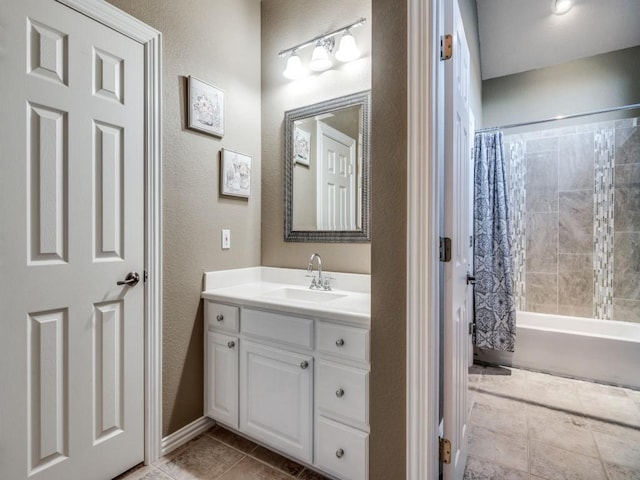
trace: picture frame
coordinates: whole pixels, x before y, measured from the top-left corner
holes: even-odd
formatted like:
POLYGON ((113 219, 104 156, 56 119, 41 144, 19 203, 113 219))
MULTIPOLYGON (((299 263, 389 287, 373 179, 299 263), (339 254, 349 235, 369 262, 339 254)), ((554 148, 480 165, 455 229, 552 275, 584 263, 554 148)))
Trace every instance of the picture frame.
POLYGON ((221 159, 220 178, 220 191, 221 195, 245 198, 249 199, 251 188, 251 169, 252 157, 244 154, 227 149, 222 149, 220 155, 221 159))
POLYGON ((222 138, 224 136, 225 114, 225 108, 224 103, 225 99, 223 90, 199 79, 193 76, 188 76, 188 128, 199 131, 222 138))
POLYGON ((294 131, 294 162, 301 165, 310 166, 311 137, 311 133, 296 127, 294 131))

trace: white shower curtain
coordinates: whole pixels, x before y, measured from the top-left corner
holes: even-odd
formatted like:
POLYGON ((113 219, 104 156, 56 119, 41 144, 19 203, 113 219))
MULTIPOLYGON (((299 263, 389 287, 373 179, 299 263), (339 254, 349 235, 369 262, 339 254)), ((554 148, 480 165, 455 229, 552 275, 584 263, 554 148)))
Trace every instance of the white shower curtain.
POLYGON ((475 166, 474 179, 474 273, 476 280, 474 291, 476 334, 474 343, 481 348, 513 352, 515 343, 516 314, 514 298, 514 286, 511 239, 511 228, 508 211, 502 131, 475 134, 474 159, 475 166))

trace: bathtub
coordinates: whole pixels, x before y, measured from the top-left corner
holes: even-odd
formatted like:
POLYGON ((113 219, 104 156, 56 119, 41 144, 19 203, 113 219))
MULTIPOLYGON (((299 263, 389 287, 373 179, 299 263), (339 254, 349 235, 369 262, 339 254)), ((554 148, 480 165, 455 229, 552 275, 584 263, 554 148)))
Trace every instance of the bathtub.
POLYGON ((473 358, 488 363, 518 367, 610 384, 630 387, 640 389, 640 323, 598 320, 566 316, 525 312, 517 312, 516 343, 514 353, 475 349, 473 358))

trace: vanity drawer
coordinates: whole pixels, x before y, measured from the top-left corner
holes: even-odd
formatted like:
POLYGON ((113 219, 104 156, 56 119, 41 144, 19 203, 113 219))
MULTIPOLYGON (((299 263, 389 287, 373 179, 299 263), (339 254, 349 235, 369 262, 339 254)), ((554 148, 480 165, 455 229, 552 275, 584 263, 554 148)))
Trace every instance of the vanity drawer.
POLYGON ((339 420, 351 423, 360 428, 368 428, 368 408, 367 393, 369 389, 369 372, 363 370, 326 361, 319 360, 317 370, 316 397, 317 405, 321 413, 331 417, 335 417, 339 420))
POLYGON ((330 420, 323 417, 318 417, 316 428, 317 432, 316 436, 315 463, 319 468, 335 475, 344 480, 366 480, 368 476, 368 444, 369 434, 330 420))
POLYGON ((337 356, 352 360, 367 362, 369 361, 369 330, 367 329, 340 325, 321 321, 318 322, 317 341, 317 347, 320 352, 337 356))
POLYGON ((205 301, 205 316, 207 324, 210 328, 230 331, 235 332, 239 332, 239 307, 217 303, 209 301, 205 301))
POLYGON ((313 349, 313 320, 308 318, 292 316, 285 314, 242 308, 242 333, 252 335, 281 343, 302 347, 309 349, 313 349))

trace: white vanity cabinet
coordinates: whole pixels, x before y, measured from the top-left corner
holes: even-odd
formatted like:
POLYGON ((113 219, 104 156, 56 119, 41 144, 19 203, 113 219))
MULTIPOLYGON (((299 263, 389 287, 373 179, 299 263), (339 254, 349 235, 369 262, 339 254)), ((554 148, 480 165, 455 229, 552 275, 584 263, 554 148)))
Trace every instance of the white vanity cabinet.
POLYGON ((322 470, 342 479, 357 480, 366 480, 368 476, 369 400, 369 329, 333 323, 321 320, 317 324, 317 380, 315 388, 316 412, 315 443, 315 465, 322 470))
POLYGON ((241 312, 241 332, 243 336, 241 352, 240 389, 240 431, 282 452, 308 463, 312 462, 312 437, 313 415, 312 401, 313 389, 313 320, 306 317, 242 307, 241 312))
POLYGON ((239 402, 238 404, 239 358, 238 337, 208 331, 207 336, 207 345, 205 350, 207 379, 205 387, 205 409, 207 415, 232 428, 238 429, 239 402))
POLYGON ((205 300, 206 349, 205 380, 205 403, 206 415, 271 448, 337 479, 346 480, 367 480, 368 474, 369 402, 369 326, 361 323, 332 320, 311 312, 307 315, 278 311, 276 307, 262 308, 242 304, 234 305, 205 300))
POLYGON ((204 347, 205 367, 204 406, 206 415, 229 427, 237 429, 239 422, 239 388, 239 307, 211 302, 205 302, 205 343, 204 347))
POLYGON ((240 381, 241 386, 240 405, 240 431, 282 452, 308 463, 312 463, 312 420, 313 357, 309 355, 302 355, 245 340, 241 350, 242 362, 240 381))

